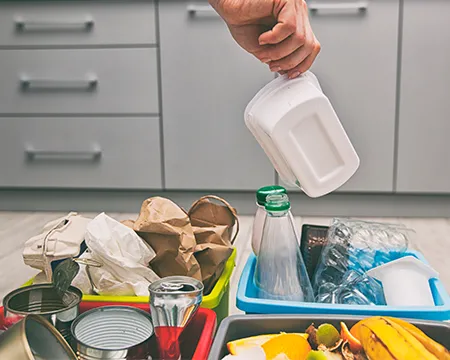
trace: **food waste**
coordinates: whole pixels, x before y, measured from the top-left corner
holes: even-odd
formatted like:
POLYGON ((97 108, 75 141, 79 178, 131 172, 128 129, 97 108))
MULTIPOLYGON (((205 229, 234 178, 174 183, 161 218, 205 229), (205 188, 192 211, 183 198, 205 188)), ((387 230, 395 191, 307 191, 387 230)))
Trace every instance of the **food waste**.
POLYGON ((306 329, 305 333, 285 333, 261 335, 232 341, 227 344, 230 355, 225 356, 222 360, 365 360, 450 360, 450 351, 429 337, 417 327, 403 320, 395 318, 378 316, 361 320, 349 329, 344 322, 340 322, 340 332, 333 324, 323 323, 316 328, 313 323, 306 329))

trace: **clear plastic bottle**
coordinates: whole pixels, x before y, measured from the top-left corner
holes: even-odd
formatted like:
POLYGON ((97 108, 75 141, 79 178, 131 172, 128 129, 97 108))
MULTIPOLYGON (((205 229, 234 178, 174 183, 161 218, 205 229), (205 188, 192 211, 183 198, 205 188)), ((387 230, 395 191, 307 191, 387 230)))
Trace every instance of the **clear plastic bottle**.
POLYGON ((265 205, 267 196, 273 194, 286 194, 286 189, 281 186, 274 185, 270 186, 266 186, 259 189, 256 193, 256 199, 257 209, 254 220, 253 224, 252 233, 252 239, 251 243, 254 254, 258 256, 260 247, 264 224, 266 216, 265 205))
POLYGON ((294 222, 290 212, 290 203, 287 194, 275 194, 267 196, 265 206, 266 216, 261 244, 256 266, 254 278, 255 283, 259 289, 259 297, 268 299, 311 302, 314 298, 312 288, 301 253, 298 241, 294 222))

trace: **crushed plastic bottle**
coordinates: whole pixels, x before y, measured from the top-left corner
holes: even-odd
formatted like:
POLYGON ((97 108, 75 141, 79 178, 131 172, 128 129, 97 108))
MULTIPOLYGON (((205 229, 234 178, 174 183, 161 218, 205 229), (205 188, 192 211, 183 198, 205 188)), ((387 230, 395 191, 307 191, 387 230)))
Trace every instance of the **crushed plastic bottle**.
POLYGON ((409 241, 415 235, 414 231, 402 225, 371 222, 348 219, 334 219, 328 233, 327 243, 322 252, 321 259, 316 269, 313 281, 314 292, 317 302, 368 305, 385 305, 385 301, 382 286, 372 278, 365 273, 373 267, 392 261, 396 257, 402 256, 408 248, 409 241))

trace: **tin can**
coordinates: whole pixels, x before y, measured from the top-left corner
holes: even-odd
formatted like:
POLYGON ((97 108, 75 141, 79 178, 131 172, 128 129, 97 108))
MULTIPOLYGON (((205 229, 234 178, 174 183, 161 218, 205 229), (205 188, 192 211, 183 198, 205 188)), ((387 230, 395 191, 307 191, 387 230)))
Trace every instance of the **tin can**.
POLYGON ((179 337, 189 322, 195 314, 202 301, 203 293, 203 283, 193 278, 182 276, 171 276, 160 279, 149 286, 150 298, 150 305, 151 313, 160 352, 160 356, 162 360, 176 360, 181 358, 179 343, 179 337))
POLYGON ((106 306, 89 310, 78 317, 73 323, 71 327, 72 336, 76 343, 76 350, 79 360, 116 359, 114 360, 147 359, 150 355, 150 340, 154 332, 152 321, 150 315, 144 311, 139 309, 127 306, 106 306))
POLYGON ((0 335, 0 359, 29 360, 44 360, 48 359, 69 360, 77 360, 76 356, 61 334, 46 320, 42 317, 37 315, 28 315, 6 331, 0 335))
POLYGON ((70 286, 61 298, 55 290, 52 284, 36 284, 17 289, 7 294, 3 300, 5 316, 5 320, 24 317, 30 314, 40 315, 50 322, 61 334, 72 347, 73 345, 70 330, 71 325, 73 321, 79 314, 79 306, 82 297, 82 293, 77 287, 70 286))

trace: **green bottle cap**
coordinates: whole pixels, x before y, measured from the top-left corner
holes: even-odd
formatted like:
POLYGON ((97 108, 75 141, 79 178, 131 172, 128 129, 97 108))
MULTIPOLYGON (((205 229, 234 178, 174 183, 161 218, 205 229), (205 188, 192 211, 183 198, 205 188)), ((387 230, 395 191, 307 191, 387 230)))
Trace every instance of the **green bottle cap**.
POLYGON ((273 194, 286 194, 287 192, 285 188, 281 186, 273 185, 271 186, 266 186, 259 189, 258 190, 256 194, 256 198, 257 202, 260 206, 265 206, 267 196, 273 194))
POLYGON ((275 212, 281 211, 285 211, 289 210, 291 206, 289 200, 288 196, 285 194, 272 194, 267 196, 265 207, 266 211, 275 212))

